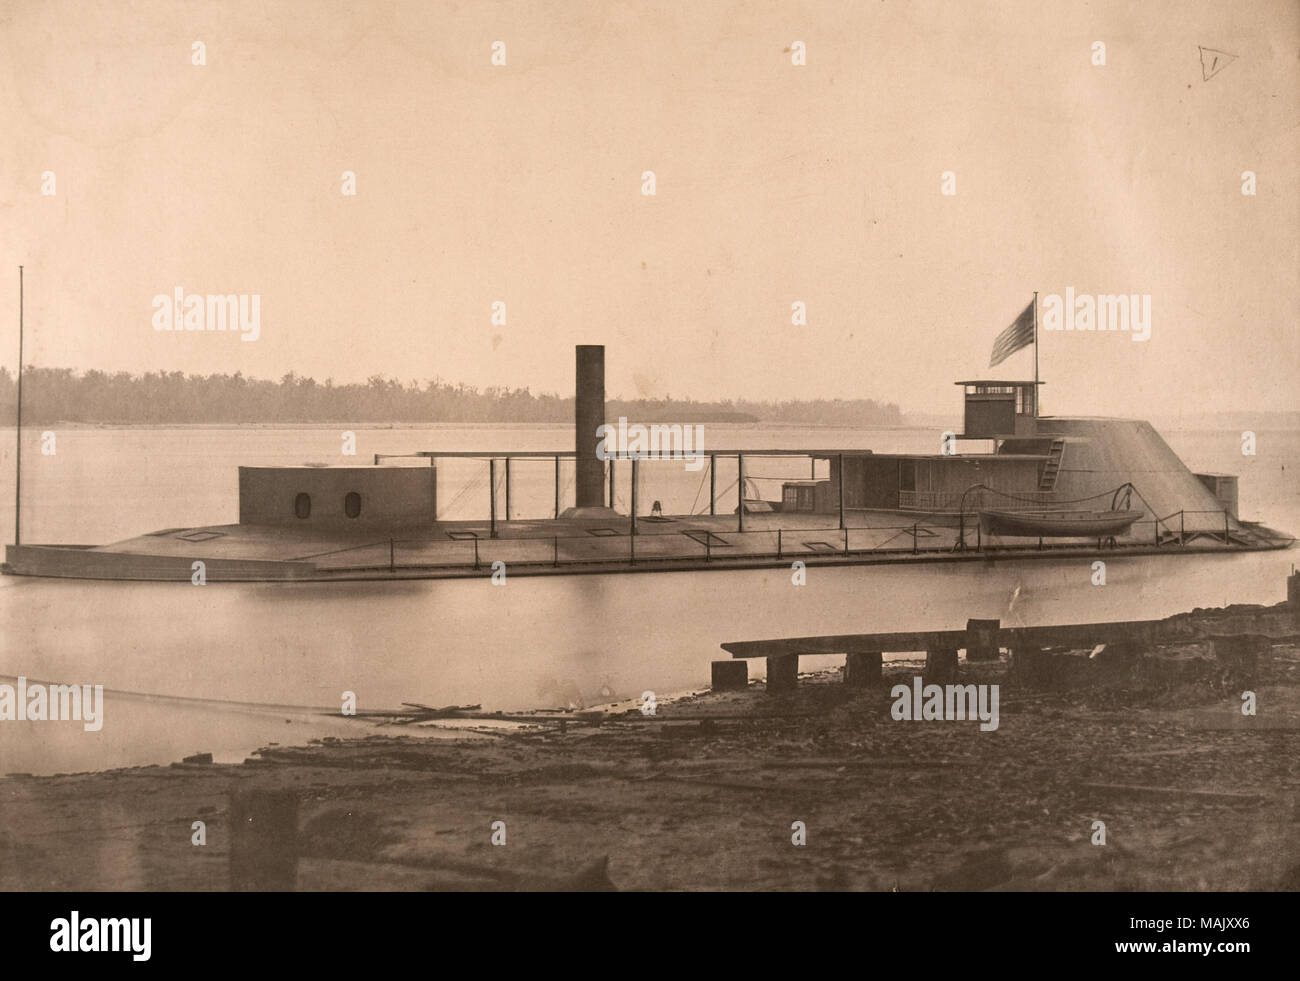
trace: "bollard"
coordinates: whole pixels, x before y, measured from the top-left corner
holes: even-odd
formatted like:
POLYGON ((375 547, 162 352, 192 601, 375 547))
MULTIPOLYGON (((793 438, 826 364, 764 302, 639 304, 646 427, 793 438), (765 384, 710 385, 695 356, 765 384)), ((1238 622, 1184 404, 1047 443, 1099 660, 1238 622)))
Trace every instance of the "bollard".
POLYGON ((298 849, 297 833, 298 801, 293 791, 248 789, 232 791, 230 802, 231 826, 230 862, 230 890, 235 891, 294 891, 297 883, 298 849))
POLYGON ((846 687, 863 688, 880 685, 883 677, 882 669, 883 659, 882 651, 872 651, 868 652, 848 652, 846 656, 843 679, 846 687))
POLYGON ((748 686, 747 661, 740 659, 729 659, 727 660, 716 660, 711 663, 711 691, 743 690, 748 686))
POLYGON ((767 683, 766 690, 770 693, 795 690, 797 683, 799 658, 797 654, 786 654, 766 658, 767 672, 767 683))

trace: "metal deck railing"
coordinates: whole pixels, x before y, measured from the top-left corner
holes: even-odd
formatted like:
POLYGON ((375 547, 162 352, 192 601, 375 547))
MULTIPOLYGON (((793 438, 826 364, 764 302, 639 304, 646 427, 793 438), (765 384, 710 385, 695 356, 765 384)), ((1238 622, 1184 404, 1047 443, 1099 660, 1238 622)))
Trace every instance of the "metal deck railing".
POLYGON ((314 561, 321 571, 399 570, 491 570, 496 562, 534 567, 635 566, 689 562, 711 565, 736 562, 892 558, 962 552, 1003 555, 1086 549, 1117 551, 1185 546, 1208 539, 1223 547, 1279 548, 1295 539, 1269 535, 1256 528, 1234 528, 1226 511, 1180 511, 1158 519, 1134 523, 1131 533, 1116 539, 1002 537, 991 540, 975 526, 943 527, 922 523, 816 528, 798 527, 739 531, 695 527, 672 533, 545 536, 541 537, 490 537, 467 531, 462 539, 387 538, 321 553, 295 556, 296 561, 314 561), (1222 530, 1186 527, 1188 515, 1221 515, 1224 521, 1222 530))

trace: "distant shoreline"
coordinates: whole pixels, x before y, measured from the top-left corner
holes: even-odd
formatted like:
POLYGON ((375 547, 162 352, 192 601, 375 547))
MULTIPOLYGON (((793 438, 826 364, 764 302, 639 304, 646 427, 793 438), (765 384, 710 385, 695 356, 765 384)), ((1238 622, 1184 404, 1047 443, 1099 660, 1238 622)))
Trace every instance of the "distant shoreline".
MULTIPOLYGON (((53 427, 64 430, 138 430, 147 431, 184 430, 334 430, 341 427, 359 431, 394 430, 476 429, 491 430, 509 429, 547 431, 572 429, 572 424, 557 422, 441 422, 419 423, 359 423, 355 421, 341 420, 334 422, 247 423, 243 422, 185 423, 104 423, 77 421, 54 421, 24 422, 24 430, 53 427)), ((874 430, 911 430, 932 428, 925 425, 889 424, 844 425, 760 420, 753 422, 703 422, 702 425, 758 429, 874 430)), ((0 431, 13 431, 16 426, 12 422, 0 425, 0 431)), ((686 423, 659 421, 645 424, 682 425, 686 423)))
MULTIPOLYGON (((129 430, 152 431, 181 430, 206 431, 255 430, 333 430, 342 428, 360 431, 405 430, 571 430, 572 424, 557 422, 443 422, 359 423, 354 420, 340 420, 332 422, 302 422, 124 423, 50 420, 25 422, 24 429, 95 430, 129 430)), ((911 420, 906 418, 900 423, 877 423, 857 425, 761 420, 750 422, 702 422, 706 426, 742 429, 850 431, 910 431, 960 427, 960 420, 932 421, 927 419, 911 420)), ((1250 428, 1257 432, 1300 432, 1300 418, 1291 421, 1267 419, 1245 427, 1241 421, 1217 423, 1211 420, 1197 419, 1181 421, 1172 419, 1149 420, 1161 432, 1219 432, 1250 428)), ((16 428, 12 421, 0 423, 0 432, 11 432, 16 428)), ((656 421, 645 424, 682 425, 687 423, 656 421)))

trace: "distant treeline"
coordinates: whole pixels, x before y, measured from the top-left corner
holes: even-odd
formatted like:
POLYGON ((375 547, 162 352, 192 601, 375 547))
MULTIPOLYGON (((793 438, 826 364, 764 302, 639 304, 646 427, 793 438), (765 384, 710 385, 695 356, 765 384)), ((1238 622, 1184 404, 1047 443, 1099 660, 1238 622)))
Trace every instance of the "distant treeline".
MULTIPOLYGON (((364 384, 321 383, 289 372, 279 382, 226 374, 190 375, 180 372, 150 372, 142 375, 28 367, 23 376, 23 423, 176 424, 248 423, 271 424, 314 423, 570 423, 573 418, 573 398, 509 388, 479 388, 439 381, 405 383, 375 375, 364 384)), ((899 407, 866 399, 770 402, 740 401, 700 402, 692 400, 608 400, 606 417, 613 421, 622 416, 637 422, 774 422, 858 426, 900 424, 899 407)), ((16 407, 16 376, 0 367, 0 425, 11 425, 16 407)))

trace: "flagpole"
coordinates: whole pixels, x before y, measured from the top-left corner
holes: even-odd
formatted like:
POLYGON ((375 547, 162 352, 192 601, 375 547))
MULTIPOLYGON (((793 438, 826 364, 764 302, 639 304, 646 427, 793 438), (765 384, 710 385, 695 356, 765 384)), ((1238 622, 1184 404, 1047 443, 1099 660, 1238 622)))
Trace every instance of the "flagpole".
POLYGON ((1039 417, 1039 402, 1040 398, 1039 377, 1039 352, 1037 306, 1038 298, 1038 291, 1034 291, 1033 309, 1034 313, 1033 321, 1034 327, 1034 398, 1035 418, 1039 417))
POLYGON ((20 316, 19 349, 17 372, 17 391, 16 406, 17 410, 16 427, 15 524, 14 545, 20 546, 21 467, 22 409, 23 334, 23 266, 20 264, 20 316))

